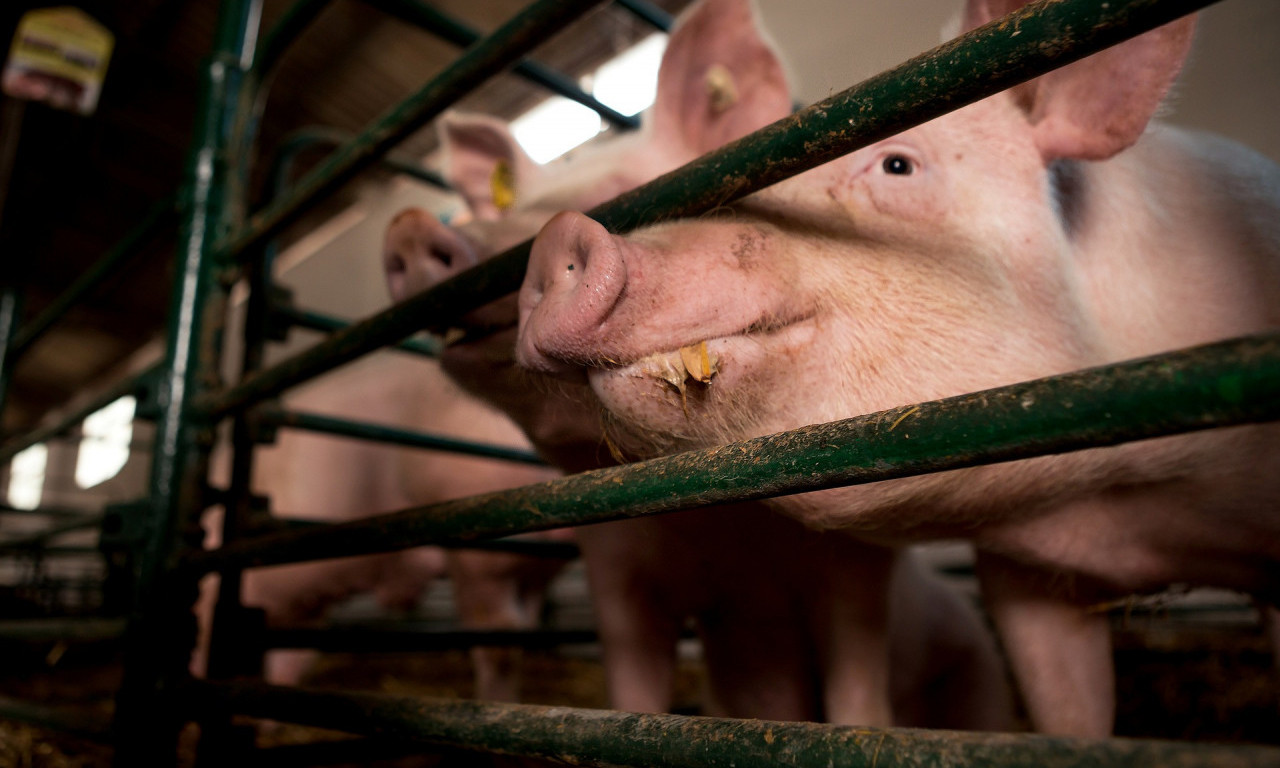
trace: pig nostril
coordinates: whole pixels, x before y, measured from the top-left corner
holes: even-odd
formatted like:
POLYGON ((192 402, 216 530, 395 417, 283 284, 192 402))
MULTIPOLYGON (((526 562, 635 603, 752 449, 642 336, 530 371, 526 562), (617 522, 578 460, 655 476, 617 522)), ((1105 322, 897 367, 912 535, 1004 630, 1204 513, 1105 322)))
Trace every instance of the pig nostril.
POLYGON ((449 267, 453 266, 454 257, 450 252, 438 246, 432 246, 430 250, 431 256, 441 262, 444 266, 449 267))

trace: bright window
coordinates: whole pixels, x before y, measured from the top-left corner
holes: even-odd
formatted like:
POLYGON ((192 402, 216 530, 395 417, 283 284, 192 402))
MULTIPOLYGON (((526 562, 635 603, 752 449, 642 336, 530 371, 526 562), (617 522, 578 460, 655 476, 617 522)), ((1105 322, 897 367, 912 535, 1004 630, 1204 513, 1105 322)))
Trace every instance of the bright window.
POLYGON ((82 438, 78 453, 75 471, 75 483, 82 488, 90 488, 115 476, 128 460, 132 438, 136 399, 131 396, 125 396, 90 415, 83 421, 82 438))
POLYGON ((44 482, 48 451, 46 444, 36 444, 18 453, 13 457, 10 467, 10 477, 7 497, 9 504, 16 508, 25 509, 34 509, 39 506, 44 482))
MULTIPOLYGON (((545 164, 593 138, 603 130, 605 124, 594 111, 564 97, 552 97, 510 123, 512 132, 518 142, 535 162, 545 164)), ((658 71, 667 36, 654 34, 603 65, 583 80, 593 83, 592 92, 597 99, 623 114, 634 115, 651 105, 655 99, 658 71)))
POLYGON ((593 94, 598 100, 625 115, 635 115, 655 102, 659 67, 666 44, 666 35, 655 33, 600 67, 593 77, 593 94))
POLYGON ((535 162, 545 163, 584 143, 598 134, 602 127, 602 120, 593 110, 563 97, 556 97, 543 102, 511 123, 511 130, 516 139, 535 162))

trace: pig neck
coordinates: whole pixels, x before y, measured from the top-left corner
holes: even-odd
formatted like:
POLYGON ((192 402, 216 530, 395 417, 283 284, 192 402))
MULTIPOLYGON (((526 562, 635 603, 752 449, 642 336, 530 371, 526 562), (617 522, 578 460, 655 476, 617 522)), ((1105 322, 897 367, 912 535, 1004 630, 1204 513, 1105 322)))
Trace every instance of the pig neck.
POLYGON ((1260 156, 1223 140, 1165 127, 1154 127, 1135 147, 1106 162, 1080 164, 1082 176, 1074 258, 1082 276, 1079 289, 1102 346, 1107 363, 1272 329, 1280 324, 1280 306, 1272 300, 1280 284, 1280 169, 1260 156))
MULTIPOLYGON (((1108 363, 1268 330, 1280 326, 1280 311, 1273 299, 1280 285, 1280 170, 1266 159, 1222 139, 1156 126, 1132 149, 1107 162, 1081 164, 1075 254, 1082 278, 1078 287, 1108 363)), ((1260 500, 1280 498, 1280 459, 1280 436, 1273 425, 1258 425, 1153 441, 1051 459, 1078 476, 1111 477, 1100 492, 988 527, 978 539, 984 546, 1050 566, 1094 576, 1120 591, 1146 591, 1177 581, 1224 586, 1280 600, 1280 518, 1260 500)))

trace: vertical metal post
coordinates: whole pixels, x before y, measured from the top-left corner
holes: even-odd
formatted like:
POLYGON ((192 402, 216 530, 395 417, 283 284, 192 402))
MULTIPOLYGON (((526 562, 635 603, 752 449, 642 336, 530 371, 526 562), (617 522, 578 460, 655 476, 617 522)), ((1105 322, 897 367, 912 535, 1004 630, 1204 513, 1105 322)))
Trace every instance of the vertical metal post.
POLYGON ((3 416, 7 400, 9 385, 13 375, 13 367, 17 361, 12 352, 13 343, 21 317, 22 296, 15 282, 0 282, 0 434, 3 434, 3 416))
POLYGON ((183 680, 196 633, 191 608, 197 587, 193 580, 173 578, 183 533, 195 526, 203 503, 212 425, 193 421, 192 398, 217 386, 220 336, 227 296, 226 281, 219 282, 221 266, 207 257, 213 243, 227 231, 229 170, 238 167, 231 144, 244 73, 251 63, 261 11, 261 0, 223 0, 214 50, 206 66, 184 190, 187 200, 181 227, 164 371, 161 380, 150 486, 150 513, 135 544, 135 580, 125 639, 124 678, 116 699, 114 766, 158 766, 175 762, 177 736, 183 722, 170 697, 175 683, 183 680))
MULTIPOLYGON (((241 604, 242 570, 230 569, 221 573, 212 623, 206 677, 211 680, 223 680, 248 675, 262 675, 264 647, 246 647, 245 637, 261 637, 260 612, 241 604)), ((255 511, 251 483, 256 443, 250 414, 240 411, 233 420, 231 473, 224 505, 221 539, 224 544, 235 541, 250 524, 255 511)), ((269 324, 272 277, 276 248, 273 240, 246 261, 244 271, 249 288, 245 311, 243 346, 240 376, 259 370, 263 364, 269 324)), ((241 750, 252 747, 253 734, 236 727, 224 713, 202 718, 197 766, 222 766, 239 759, 241 750)), ((278 186, 278 179, 272 182, 272 201, 278 186)), ((242 136, 246 148, 251 144, 247 136, 242 136)), ((241 104, 250 105, 253 99, 244 99, 241 104)))

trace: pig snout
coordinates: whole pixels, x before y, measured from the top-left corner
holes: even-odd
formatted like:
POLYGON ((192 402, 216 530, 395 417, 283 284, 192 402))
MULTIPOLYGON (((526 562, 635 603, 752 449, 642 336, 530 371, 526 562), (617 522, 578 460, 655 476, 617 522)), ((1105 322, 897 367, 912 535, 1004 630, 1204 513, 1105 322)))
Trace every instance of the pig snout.
POLYGON ((389 224, 384 238, 383 259, 389 290, 395 301, 401 301, 479 263, 479 258, 474 248, 461 234, 424 210, 413 208, 400 212, 389 224))
POLYGON ((517 360, 523 367, 557 376, 572 376, 583 366, 599 362, 602 331, 622 294, 627 281, 627 268, 619 239, 607 232, 600 224, 579 213, 566 212, 556 215, 544 228, 534 243, 525 280, 519 295, 520 332, 517 347, 517 360))

